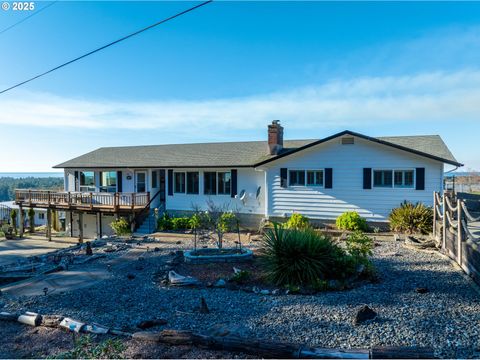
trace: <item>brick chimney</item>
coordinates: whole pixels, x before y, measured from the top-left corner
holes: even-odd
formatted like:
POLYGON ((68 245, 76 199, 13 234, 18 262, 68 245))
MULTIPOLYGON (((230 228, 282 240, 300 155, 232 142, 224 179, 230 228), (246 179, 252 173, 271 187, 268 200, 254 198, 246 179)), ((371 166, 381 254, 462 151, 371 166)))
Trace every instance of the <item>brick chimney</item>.
POLYGON ((270 155, 275 155, 279 154, 283 147, 283 128, 280 124, 280 120, 273 120, 271 124, 269 125, 268 126, 268 141, 269 151, 270 155))

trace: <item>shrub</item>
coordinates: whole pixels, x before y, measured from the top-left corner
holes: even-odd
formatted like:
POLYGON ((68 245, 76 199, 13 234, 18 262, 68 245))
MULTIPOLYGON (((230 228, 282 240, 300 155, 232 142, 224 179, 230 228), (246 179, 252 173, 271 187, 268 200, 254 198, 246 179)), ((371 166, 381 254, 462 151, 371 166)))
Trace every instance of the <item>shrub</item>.
POLYGON ((289 229, 305 229, 310 227, 309 221, 308 217, 298 213, 293 213, 290 217, 285 224, 285 227, 289 229))
POLYGON ((30 233, 33 233, 35 230, 35 226, 34 222, 35 218, 35 212, 33 208, 29 208, 28 212, 29 224, 29 229, 30 233))
POLYGON ((194 213, 189 220, 189 227, 192 229, 198 229, 201 227, 202 223, 201 215, 198 213, 194 213))
POLYGON ((12 209, 10 213, 11 226, 13 227, 13 230, 16 235, 17 233, 17 211, 16 209, 12 209))
POLYGON ((90 335, 84 335, 74 340, 74 348, 70 351, 59 354, 52 358, 63 359, 122 359, 122 353, 125 349, 125 345, 118 339, 108 339, 97 344, 93 341, 93 337, 90 335))
POLYGON ((237 218, 235 214, 231 212, 225 212, 220 215, 218 223, 218 226, 223 233, 231 231, 235 229, 237 225, 237 218))
POLYGON ((336 225, 338 229, 343 230, 347 230, 354 231, 358 230, 363 231, 367 231, 368 227, 365 219, 361 217, 358 213, 354 211, 349 211, 351 212, 346 212, 339 216, 336 220, 336 225))
POLYGON ((179 217, 171 219, 171 226, 173 230, 185 230, 190 228, 190 218, 186 217, 179 217))
POLYGON ((172 219, 170 215, 169 214, 165 212, 158 220, 157 225, 158 230, 162 231, 171 230, 173 229, 172 219))
POLYGON ((110 225, 116 235, 120 236, 127 235, 131 234, 131 228, 129 222, 124 218, 119 218, 118 220, 114 220, 110 225))
POLYGON ((426 206, 422 203, 413 204, 409 202, 405 201, 399 207, 392 210, 389 216, 390 228, 393 231, 410 234, 417 233, 427 234, 432 231, 433 217, 433 209, 426 206))
POLYGON ((250 277, 250 272, 245 270, 242 270, 236 273, 231 277, 231 281, 241 284, 245 283, 250 277))
POLYGON ((373 239, 368 236, 360 231, 356 231, 349 235, 346 240, 346 248, 348 253, 353 256, 359 259, 368 261, 368 256, 372 256, 373 243, 373 239))
POLYGON ((319 280, 333 276, 337 266, 337 258, 345 254, 343 250, 333 243, 329 237, 320 234, 311 229, 298 230, 294 229, 285 229, 275 223, 273 229, 267 229, 263 239, 263 247, 264 259, 266 267, 267 278, 276 285, 286 285, 293 286, 306 285, 310 286, 318 283, 319 280))

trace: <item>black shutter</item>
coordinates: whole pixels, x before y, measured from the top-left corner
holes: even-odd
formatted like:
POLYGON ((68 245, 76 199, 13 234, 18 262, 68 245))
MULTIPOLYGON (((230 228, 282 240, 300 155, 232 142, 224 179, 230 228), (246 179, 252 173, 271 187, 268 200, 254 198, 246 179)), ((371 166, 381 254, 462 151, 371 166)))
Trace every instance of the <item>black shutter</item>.
POLYGON ((282 188, 287 188, 288 186, 287 178, 288 174, 288 172, 287 168, 281 168, 280 171, 280 184, 282 188))
POLYGON ((122 192, 123 190, 123 185, 122 180, 123 182, 122 175, 122 171, 117 171, 117 192, 122 192))
POLYGON ((372 169, 370 168, 364 168, 363 171, 363 189, 371 189, 372 187, 372 169))
POLYGON ((231 172, 231 197, 234 198, 237 194, 238 190, 237 187, 237 169, 232 169, 231 172))
POLYGON ((173 196, 173 171, 174 170, 170 169, 168 171, 168 194, 169 196, 173 196))
POLYGON ((425 190, 425 168, 416 168, 416 190, 425 190))
POLYGON ((333 184, 333 169, 331 168, 325 168, 325 188, 327 189, 331 189, 333 184))
POLYGON ((79 191, 79 173, 80 172, 76 171, 74 173, 74 191, 79 191))

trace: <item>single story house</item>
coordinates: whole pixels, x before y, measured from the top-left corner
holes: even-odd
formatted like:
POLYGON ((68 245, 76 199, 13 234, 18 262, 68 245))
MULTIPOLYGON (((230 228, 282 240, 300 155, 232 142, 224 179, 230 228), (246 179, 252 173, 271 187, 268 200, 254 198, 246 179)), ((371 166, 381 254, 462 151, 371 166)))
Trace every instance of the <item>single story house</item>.
MULTIPOLYGON (((348 130, 320 139, 284 140, 284 130, 279 121, 273 121, 268 127, 268 141, 254 141, 117 147, 100 148, 55 166, 64 169, 66 195, 58 195, 50 206, 68 208, 66 224, 72 234, 78 234, 80 223, 85 236, 108 234, 111 230, 108 224, 117 216, 128 215, 139 223, 147 217, 136 217, 147 209, 160 208, 172 213, 184 213, 207 208, 207 202, 238 212, 245 224, 256 225, 264 218, 282 218, 296 211, 316 220, 334 220, 345 211, 356 211, 370 222, 385 222, 391 210, 405 200, 433 205, 433 191, 442 191, 445 166, 462 167, 438 135, 416 136, 372 137, 348 130)), ((26 201, 27 193, 17 195, 17 202, 26 201)))
MULTIPOLYGON (((47 210, 43 208, 34 208, 35 215, 34 216, 34 226, 42 226, 46 224, 46 216, 47 210)), ((20 226, 20 213, 19 206, 13 201, 5 201, 0 203, 1 206, 9 209, 9 213, 14 208, 17 212, 17 226, 20 226)), ((25 228, 29 228, 29 219, 28 214, 29 213, 25 212, 24 223, 25 228)), ((10 217, 8 213, 8 217, 4 219, 6 222, 10 222, 10 217)), ((28 210, 27 208, 23 210, 28 210)))

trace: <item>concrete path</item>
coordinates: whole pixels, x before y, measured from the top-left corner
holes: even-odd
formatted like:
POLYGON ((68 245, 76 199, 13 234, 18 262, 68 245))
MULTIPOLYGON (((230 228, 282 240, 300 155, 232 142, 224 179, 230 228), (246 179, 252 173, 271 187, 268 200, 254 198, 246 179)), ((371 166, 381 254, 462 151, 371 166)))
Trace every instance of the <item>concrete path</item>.
POLYGON ((73 246, 79 241, 76 239, 53 239, 50 243, 47 239, 39 237, 30 237, 21 239, 9 240, 0 241, 0 266, 2 266, 28 257, 41 255, 61 249, 73 246))
POLYGON ((134 248, 123 255, 113 259, 106 264, 95 264, 95 259, 92 264, 78 265, 74 265, 68 270, 40 276, 29 279, 12 285, 8 285, 0 288, 2 293, 17 297, 22 296, 44 295, 44 288, 48 288, 48 293, 54 293, 74 290, 94 285, 98 282, 106 279, 110 277, 111 273, 107 268, 107 264, 110 265, 112 270, 117 270, 122 268, 127 265, 131 261, 136 261, 138 257, 145 253, 145 248, 134 248))

